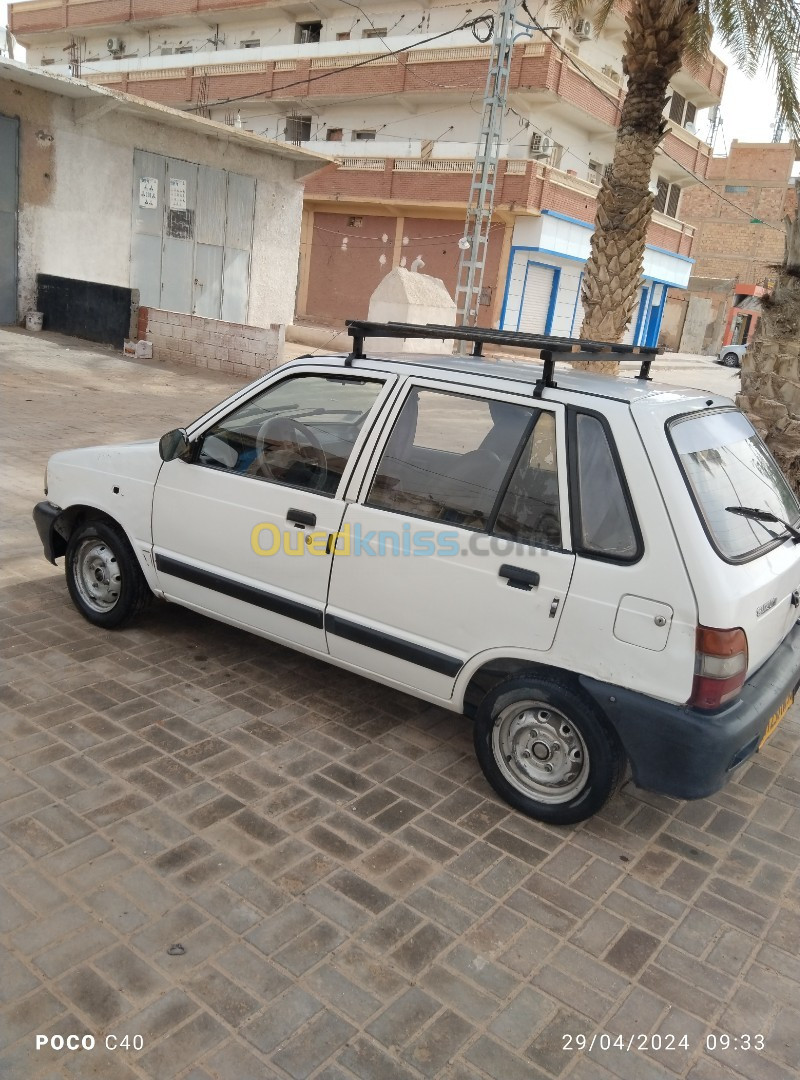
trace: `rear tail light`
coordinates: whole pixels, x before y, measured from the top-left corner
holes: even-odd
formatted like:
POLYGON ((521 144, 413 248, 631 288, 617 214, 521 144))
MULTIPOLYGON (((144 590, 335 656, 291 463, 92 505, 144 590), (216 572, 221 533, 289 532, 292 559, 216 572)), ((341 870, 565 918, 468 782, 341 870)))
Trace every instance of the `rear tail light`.
POLYGON ((748 647, 745 632, 740 628, 722 630, 700 626, 697 629, 694 683, 689 704, 698 708, 709 710, 719 708, 738 694, 744 684, 748 667, 748 647))

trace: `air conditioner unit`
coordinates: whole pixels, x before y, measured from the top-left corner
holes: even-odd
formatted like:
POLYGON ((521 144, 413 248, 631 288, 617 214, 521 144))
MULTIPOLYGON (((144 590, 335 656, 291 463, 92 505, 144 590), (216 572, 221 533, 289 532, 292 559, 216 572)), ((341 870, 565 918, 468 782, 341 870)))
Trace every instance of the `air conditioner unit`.
POLYGON ((697 128, 695 124, 691 122, 689 122, 684 125, 686 131, 695 136, 697 132, 697 128))
POLYGON ((572 26, 572 31, 577 38, 581 40, 588 40, 592 35, 592 30, 593 30, 591 21, 587 19, 578 19, 572 26))
POLYGON ((535 157, 542 158, 549 157, 553 149, 553 141, 549 136, 537 134, 532 135, 530 146, 531 153, 535 157))
POLYGON ((124 42, 120 38, 110 37, 107 41, 107 48, 108 52, 114 55, 123 53, 125 48, 124 42))

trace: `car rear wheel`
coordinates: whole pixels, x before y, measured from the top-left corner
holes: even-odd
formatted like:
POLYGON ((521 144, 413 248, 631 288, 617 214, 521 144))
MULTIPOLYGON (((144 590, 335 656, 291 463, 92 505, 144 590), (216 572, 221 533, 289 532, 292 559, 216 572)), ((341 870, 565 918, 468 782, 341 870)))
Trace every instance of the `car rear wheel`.
POLYGON ((725 366, 732 367, 740 367, 740 357, 734 352, 728 352, 723 355, 721 363, 725 366))
POLYGON ((474 730, 475 751, 486 778, 498 794, 513 807, 531 817, 557 825, 574 824, 591 816, 603 806, 619 785, 625 765, 625 755, 614 732, 583 698, 569 686, 552 677, 515 677, 504 681, 488 694, 479 707, 474 730))
POLYGON ((67 584, 73 602, 82 615, 93 624, 110 629, 121 627, 131 621, 146 604, 151 594, 135 556, 126 537, 118 527, 104 521, 94 520, 80 525, 71 535, 67 546, 65 564, 67 584))

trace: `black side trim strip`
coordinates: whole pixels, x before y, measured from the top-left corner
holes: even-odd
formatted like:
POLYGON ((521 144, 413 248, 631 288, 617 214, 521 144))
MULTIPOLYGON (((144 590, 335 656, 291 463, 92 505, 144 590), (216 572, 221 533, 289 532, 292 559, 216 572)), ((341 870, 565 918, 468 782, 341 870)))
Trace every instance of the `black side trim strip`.
POLYGON ((264 609, 273 611, 279 614, 318 628, 323 629, 323 610, 275 594, 266 589, 262 589, 231 580, 220 575, 156 553, 156 567, 158 571, 180 579, 185 580, 264 609))
POLYGON ((325 620, 326 632, 445 675, 455 677, 462 667, 462 661, 455 657, 412 643, 333 615, 327 614, 325 620))

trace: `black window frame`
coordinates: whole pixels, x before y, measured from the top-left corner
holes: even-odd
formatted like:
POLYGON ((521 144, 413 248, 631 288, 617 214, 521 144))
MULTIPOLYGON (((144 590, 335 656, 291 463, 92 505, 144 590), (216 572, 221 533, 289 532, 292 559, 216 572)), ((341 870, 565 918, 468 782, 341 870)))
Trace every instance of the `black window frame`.
POLYGON ((608 418, 598 411, 579 406, 567 405, 567 456, 568 494, 572 548, 575 554, 591 560, 622 565, 634 565, 641 560, 645 552, 644 541, 627 478, 608 418), (581 542, 582 526, 577 422, 580 415, 589 416, 599 422, 604 432, 621 488, 636 542, 636 551, 630 556, 600 552, 584 547, 581 542))
POLYGON ((561 511, 561 486, 559 474, 558 435, 558 413, 554 410, 538 407, 534 407, 532 416, 526 426, 519 444, 503 480, 488 520, 487 534, 505 542, 533 549, 572 554, 571 549, 564 546, 565 524, 561 511), (526 540, 499 535, 495 530, 497 519, 508 492, 509 487, 518 465, 541 417, 545 413, 553 417, 555 428, 556 458, 556 476, 559 500, 559 525, 561 536, 561 544, 555 545, 540 543, 531 543, 526 540))

